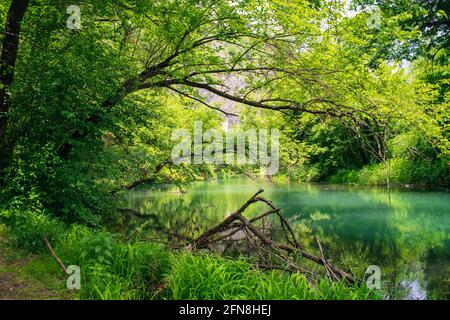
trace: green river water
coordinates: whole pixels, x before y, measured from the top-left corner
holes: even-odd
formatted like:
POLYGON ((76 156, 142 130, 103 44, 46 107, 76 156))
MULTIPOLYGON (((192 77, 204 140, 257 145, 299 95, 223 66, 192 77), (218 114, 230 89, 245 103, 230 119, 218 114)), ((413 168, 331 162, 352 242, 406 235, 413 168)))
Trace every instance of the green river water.
MULTIPOLYGON (((377 265, 381 267, 383 289, 389 298, 412 299, 450 299, 450 193, 443 191, 421 191, 405 189, 392 189, 356 186, 292 183, 274 183, 251 180, 247 178, 236 178, 194 183, 186 188, 186 192, 182 194, 176 186, 148 186, 130 193, 128 199, 128 207, 147 215, 158 214, 182 221, 196 215, 204 219, 204 224, 210 225, 237 209, 261 187, 266 191, 262 195, 271 200, 293 224, 301 224, 304 236, 303 243, 313 245, 311 240, 314 235, 320 239, 327 257, 351 267, 360 274, 370 265, 377 265)), ((264 210, 262 205, 255 205, 245 215, 251 215, 264 210)))

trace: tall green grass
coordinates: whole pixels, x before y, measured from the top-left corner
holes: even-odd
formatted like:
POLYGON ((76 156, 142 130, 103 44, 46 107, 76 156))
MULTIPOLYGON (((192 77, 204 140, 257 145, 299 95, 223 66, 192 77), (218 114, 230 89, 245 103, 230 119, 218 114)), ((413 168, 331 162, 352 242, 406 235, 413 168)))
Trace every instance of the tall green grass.
POLYGON ((257 270, 250 264, 243 260, 232 260, 208 254, 194 255, 190 253, 185 253, 179 255, 174 261, 173 268, 166 278, 167 286, 164 297, 168 299, 192 299, 196 300, 225 299, 253 299, 257 300, 276 299, 294 300, 341 299, 351 300, 360 299, 382 299, 381 293, 369 290, 366 286, 358 286, 350 287, 343 283, 336 283, 323 279, 315 286, 310 285, 304 276, 298 273, 289 274, 279 271, 264 272, 257 270))
POLYGON ((80 265, 82 270, 82 287, 78 295, 80 299, 120 300, 125 299, 151 299, 154 295, 153 288, 159 286, 170 266, 172 255, 163 245, 152 243, 124 243, 115 238, 112 234, 105 232, 94 232, 86 227, 74 226, 67 235, 66 240, 59 245, 57 249, 61 256, 67 263, 80 265))

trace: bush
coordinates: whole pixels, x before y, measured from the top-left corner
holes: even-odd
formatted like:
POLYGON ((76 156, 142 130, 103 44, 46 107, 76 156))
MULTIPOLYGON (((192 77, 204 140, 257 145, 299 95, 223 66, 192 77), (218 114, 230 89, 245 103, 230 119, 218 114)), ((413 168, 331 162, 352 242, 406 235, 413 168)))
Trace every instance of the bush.
POLYGON ((58 247, 57 250, 65 262, 81 266, 82 272, 82 289, 79 293, 79 299, 148 299, 154 295, 151 285, 158 286, 164 277, 165 273, 169 270, 171 262, 171 253, 161 245, 149 243, 137 243, 127 244, 119 242, 113 235, 105 231, 93 230, 83 226, 75 225, 69 231, 62 246, 58 247))
POLYGON ((395 158, 389 161, 389 166, 385 163, 374 164, 366 166, 359 170, 340 170, 335 174, 329 177, 328 181, 332 183, 355 183, 371 185, 383 185, 387 183, 388 176, 391 184, 406 184, 429 185, 445 185, 450 183, 450 179, 447 162, 443 160, 429 161, 414 161, 409 159, 395 158))
POLYGON ((357 170, 349 170, 343 169, 341 170, 340 170, 335 174, 329 177, 329 179, 328 179, 330 183, 359 183, 359 175, 357 170))
POLYGON ((12 211, 8 218, 7 230, 10 237, 16 245, 26 250, 39 253, 47 250, 43 242, 44 237, 48 238, 50 242, 54 245, 60 242, 66 231, 65 224, 54 218, 52 218, 45 214, 39 211, 33 211, 35 212, 27 211, 22 212, 16 211, 12 211))
POLYGON ((444 160, 428 161, 424 161, 418 162, 405 159, 392 159, 389 164, 390 168, 385 164, 377 164, 363 168, 359 173, 359 183, 366 184, 385 184, 390 170, 390 182, 393 184, 427 184, 432 185, 439 184, 443 185, 449 183, 449 178, 447 164, 444 160))

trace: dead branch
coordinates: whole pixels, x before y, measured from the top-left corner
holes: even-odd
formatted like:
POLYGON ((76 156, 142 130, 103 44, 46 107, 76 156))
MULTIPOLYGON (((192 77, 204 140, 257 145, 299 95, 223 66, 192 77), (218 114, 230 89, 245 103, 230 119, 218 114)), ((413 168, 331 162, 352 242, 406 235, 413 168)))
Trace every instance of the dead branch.
POLYGON ((67 273, 68 275, 67 269, 62 261, 57 255, 53 249, 47 237, 44 237, 43 241, 47 248, 49 252, 52 257, 59 265, 66 275, 67 273))
MULTIPOLYGON (((228 245, 225 245, 226 250, 229 246, 231 241, 238 242, 247 240, 250 253, 257 254, 260 258, 262 266, 277 269, 297 270, 304 273, 314 274, 313 272, 299 266, 289 255, 295 254, 314 262, 319 265, 323 266, 328 276, 332 280, 344 280, 351 284, 359 281, 352 275, 338 268, 325 258, 322 246, 318 240, 316 240, 320 251, 320 256, 315 255, 308 252, 303 248, 296 238, 294 231, 286 219, 282 216, 280 208, 276 208, 272 202, 259 196, 264 190, 260 189, 240 208, 235 212, 229 215, 225 220, 201 234, 193 243, 193 247, 200 249, 204 248, 212 250, 221 242, 228 241, 228 245), (267 234, 267 228, 257 226, 256 222, 268 219, 272 214, 276 217, 281 225, 287 243, 274 240, 267 234), (265 203, 271 210, 251 219, 247 219, 243 214, 248 207, 257 202, 265 203), (269 256, 275 257, 280 260, 284 261, 285 267, 267 262, 267 250, 269 250, 269 256), (246 239, 232 239, 232 236, 239 231, 242 231, 246 239), (255 240, 259 241, 263 245, 255 243, 255 240), (266 254, 261 253, 260 251, 266 251, 266 254)), ((269 230, 276 230, 272 226, 269 230)))

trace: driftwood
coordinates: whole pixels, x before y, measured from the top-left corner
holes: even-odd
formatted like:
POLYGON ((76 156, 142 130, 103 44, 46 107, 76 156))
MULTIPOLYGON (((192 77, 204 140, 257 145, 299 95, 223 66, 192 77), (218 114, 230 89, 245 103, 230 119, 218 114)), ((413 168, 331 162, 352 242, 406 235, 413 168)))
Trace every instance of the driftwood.
POLYGON ((261 268, 278 269, 282 269, 288 271, 294 271, 303 272, 304 274, 317 277, 315 273, 302 267, 296 262, 295 257, 299 256, 307 259, 323 267, 331 280, 344 280, 351 284, 359 281, 353 275, 338 268, 325 258, 322 246, 318 240, 316 239, 320 252, 320 256, 307 252, 296 238, 295 234, 292 228, 285 218, 281 215, 281 209, 274 206, 272 202, 259 195, 265 191, 262 189, 256 193, 241 207, 235 212, 231 214, 220 223, 207 230, 192 242, 192 247, 199 249, 208 249, 216 251, 217 245, 227 248, 236 242, 240 242, 244 241, 242 235, 246 235, 246 239, 247 243, 250 248, 249 252, 256 253, 262 262, 256 264, 261 268), (253 204, 260 202, 266 204, 271 210, 251 219, 246 218, 243 214, 245 210, 253 204), (285 243, 275 239, 269 231, 274 230, 273 223, 267 221, 271 217, 276 217, 281 227, 281 231, 284 235, 285 243), (283 264, 272 263, 274 262, 267 257, 276 257, 279 261, 283 261, 283 264), (262 223, 258 227, 257 222, 262 223), (239 237, 235 235, 239 233, 239 237), (265 226, 269 224, 268 228, 265 226))

